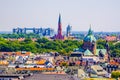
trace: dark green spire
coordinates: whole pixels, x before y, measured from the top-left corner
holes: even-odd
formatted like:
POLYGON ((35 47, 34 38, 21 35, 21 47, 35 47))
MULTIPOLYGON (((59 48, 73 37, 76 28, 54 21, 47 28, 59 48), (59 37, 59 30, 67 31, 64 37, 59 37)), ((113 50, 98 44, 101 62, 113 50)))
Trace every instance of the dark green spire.
POLYGON ((59 17, 58 24, 61 24, 61 14, 59 12, 59 17))
POLYGON ((92 41, 96 42, 96 38, 94 37, 93 32, 91 29, 91 24, 87 35, 85 36, 84 41, 87 42, 94 42, 92 41))
POLYGON ((93 33, 91 29, 91 24, 88 32, 88 35, 92 35, 93 33))

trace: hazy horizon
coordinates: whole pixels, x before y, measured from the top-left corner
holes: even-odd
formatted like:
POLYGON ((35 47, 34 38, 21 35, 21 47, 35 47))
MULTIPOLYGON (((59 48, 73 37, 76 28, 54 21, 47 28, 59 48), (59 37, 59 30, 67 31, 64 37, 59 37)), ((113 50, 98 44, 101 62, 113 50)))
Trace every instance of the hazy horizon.
POLYGON ((58 23, 58 19, 59 13, 61 14, 62 26, 63 31, 65 31, 68 24, 69 24, 72 26, 72 30, 75 31, 88 31, 90 23, 92 26, 92 30, 94 30, 94 32, 102 32, 100 31, 107 32, 120 32, 119 27, 120 29, 120 4, 120 0, 70 0, 72 1, 68 0, 0 0, 0 31, 12 31, 13 28, 17 28, 18 27, 22 28, 27 27, 43 27, 41 28, 48 27, 52 28, 56 31, 57 31, 58 23))

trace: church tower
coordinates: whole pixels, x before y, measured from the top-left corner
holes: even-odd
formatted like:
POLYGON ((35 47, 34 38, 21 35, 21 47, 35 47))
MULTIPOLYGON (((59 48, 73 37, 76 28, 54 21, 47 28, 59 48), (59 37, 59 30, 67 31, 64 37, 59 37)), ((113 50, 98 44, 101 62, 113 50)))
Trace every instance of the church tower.
POLYGON ((96 39, 93 34, 93 31, 91 29, 91 25, 88 32, 88 33, 85 37, 83 41, 84 41, 82 48, 85 50, 87 50, 87 49, 91 51, 95 56, 96 52, 96 39))
POLYGON ((61 14, 59 14, 58 25, 58 29, 57 33, 54 37, 55 39, 60 40, 64 40, 64 36, 62 34, 62 29, 61 18, 61 14))
POLYGON ((93 48, 92 52, 95 56, 96 54, 96 42, 94 40, 92 43, 92 50, 93 48))
POLYGON ((105 47, 107 51, 108 61, 110 61, 110 56, 109 45, 108 41, 106 41, 105 46, 105 47))
POLYGON ((59 14, 58 27, 58 35, 61 36, 62 36, 62 29, 61 18, 61 14, 59 14))

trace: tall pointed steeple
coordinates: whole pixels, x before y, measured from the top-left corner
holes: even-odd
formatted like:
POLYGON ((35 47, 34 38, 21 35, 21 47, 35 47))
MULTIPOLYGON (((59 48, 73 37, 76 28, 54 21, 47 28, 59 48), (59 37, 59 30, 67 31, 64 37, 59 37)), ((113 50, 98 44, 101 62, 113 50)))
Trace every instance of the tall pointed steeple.
POLYGON ((58 23, 61 23, 61 14, 59 14, 59 18, 58 23))
POLYGON ((61 14, 59 14, 58 25, 58 30, 56 36, 55 34, 55 39, 62 40, 64 40, 64 36, 62 34, 62 29, 61 18, 61 14))
POLYGON ((58 34, 61 35, 62 35, 62 29, 61 18, 61 14, 59 14, 58 25, 58 34))

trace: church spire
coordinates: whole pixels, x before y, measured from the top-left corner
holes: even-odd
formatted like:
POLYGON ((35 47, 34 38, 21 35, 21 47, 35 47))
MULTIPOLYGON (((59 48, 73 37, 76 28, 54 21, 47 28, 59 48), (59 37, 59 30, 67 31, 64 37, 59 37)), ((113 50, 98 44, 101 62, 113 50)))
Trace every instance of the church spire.
POLYGON ((90 23, 90 29, 89 27, 88 35, 91 35, 92 34, 91 25, 90 23))
POLYGON ((57 33, 54 37, 56 38, 54 39, 63 40, 64 40, 64 36, 62 35, 62 31, 61 18, 61 14, 59 14, 58 23, 58 29, 57 33))
POLYGON ((61 14, 59 14, 58 25, 58 34, 61 35, 62 35, 62 30, 61 19, 61 14))
POLYGON ((58 24, 61 24, 61 14, 59 12, 59 17, 58 24))

